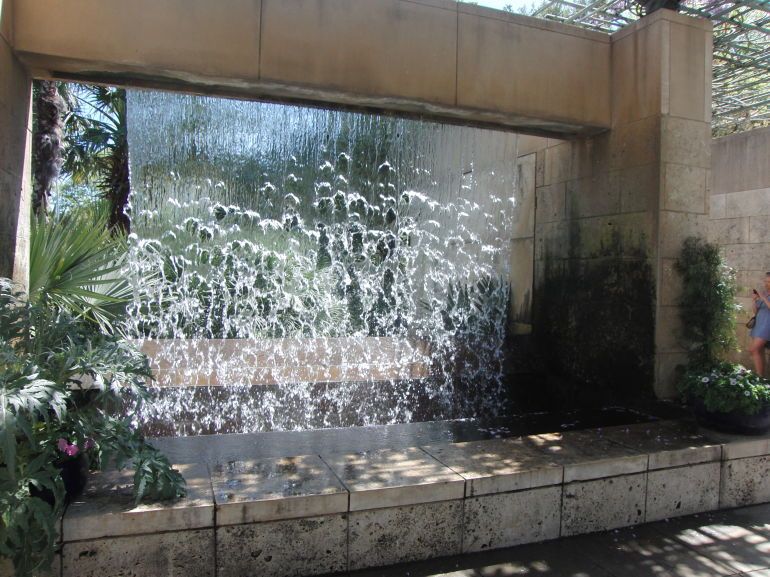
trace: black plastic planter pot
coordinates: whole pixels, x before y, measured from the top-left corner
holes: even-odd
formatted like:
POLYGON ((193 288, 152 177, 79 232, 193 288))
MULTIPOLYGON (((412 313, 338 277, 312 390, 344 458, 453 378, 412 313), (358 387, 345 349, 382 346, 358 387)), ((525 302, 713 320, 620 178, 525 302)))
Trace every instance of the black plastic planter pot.
MULTIPOLYGON (((81 453, 77 457, 60 462, 56 464, 60 471, 65 490, 65 498, 67 504, 79 496, 85 488, 88 480, 89 470, 89 459, 85 454, 81 453)), ((54 494, 48 489, 39 490, 31 486, 30 491, 31 495, 38 497, 52 505, 54 504, 54 494)))
POLYGON ((750 415, 740 411, 722 412, 708 411, 702 401, 696 399, 693 403, 694 410, 697 420, 702 426, 724 432, 748 435, 760 435, 770 431, 770 405, 767 405, 757 413, 750 415))

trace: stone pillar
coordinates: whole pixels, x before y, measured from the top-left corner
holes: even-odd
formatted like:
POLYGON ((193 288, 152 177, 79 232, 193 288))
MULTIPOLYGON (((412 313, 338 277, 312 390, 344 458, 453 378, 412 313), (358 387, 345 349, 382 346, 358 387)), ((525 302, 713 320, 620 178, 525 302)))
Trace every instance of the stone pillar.
POLYGON ((600 136, 570 141, 540 140, 536 160, 534 333, 550 369, 567 377, 549 397, 563 399, 567 407, 581 401, 597 403, 654 395, 664 399, 676 395, 672 376, 676 365, 686 361, 678 318, 679 287, 673 265, 686 236, 705 235, 707 214, 706 193, 710 167, 711 23, 662 9, 612 36, 612 129, 600 136), (573 389, 567 384, 571 378, 587 385, 573 389))
POLYGON ((708 215, 707 192, 710 175, 711 151, 711 90, 712 26, 708 21, 686 17, 667 10, 662 10, 613 35, 613 155, 624 167, 629 185, 623 192, 631 202, 636 202, 652 211, 655 231, 650 253, 656 279, 655 320, 655 392, 660 399, 675 396, 673 377, 675 367, 686 361, 679 318, 679 280, 673 265, 687 236, 706 236, 708 215))
POLYGON ((28 281, 28 271, 31 182, 31 78, 12 52, 12 0, 0 0, 0 276, 11 277, 25 288, 28 281))

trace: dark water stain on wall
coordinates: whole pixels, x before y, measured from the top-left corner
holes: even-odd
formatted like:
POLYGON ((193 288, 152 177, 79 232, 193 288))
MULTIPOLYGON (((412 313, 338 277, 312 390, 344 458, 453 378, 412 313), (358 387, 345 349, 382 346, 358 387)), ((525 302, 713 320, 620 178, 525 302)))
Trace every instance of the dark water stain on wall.
POLYGON ((547 398, 551 409, 624 403, 653 398, 655 324, 654 319, 655 287, 653 270, 646 249, 647 241, 644 235, 612 228, 602 232, 601 239, 590 239, 598 249, 588 258, 579 258, 582 240, 578 225, 570 225, 568 238, 559 241, 569 243, 569 258, 551 258, 547 249, 538 264, 541 269, 535 291, 533 344, 545 370, 540 396, 547 398))

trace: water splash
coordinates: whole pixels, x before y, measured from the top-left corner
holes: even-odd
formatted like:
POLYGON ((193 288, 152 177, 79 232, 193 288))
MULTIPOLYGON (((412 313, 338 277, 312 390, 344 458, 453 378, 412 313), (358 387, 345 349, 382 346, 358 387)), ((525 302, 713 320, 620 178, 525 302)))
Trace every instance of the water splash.
POLYGON ((508 305, 509 264, 514 204, 516 136, 507 133, 361 114, 142 91, 129 92, 129 137, 132 181, 130 254, 127 272, 135 293, 125 328, 151 355, 158 380, 155 401, 138 415, 156 433, 238 432, 400 422, 497 414, 503 407, 503 343, 508 305))

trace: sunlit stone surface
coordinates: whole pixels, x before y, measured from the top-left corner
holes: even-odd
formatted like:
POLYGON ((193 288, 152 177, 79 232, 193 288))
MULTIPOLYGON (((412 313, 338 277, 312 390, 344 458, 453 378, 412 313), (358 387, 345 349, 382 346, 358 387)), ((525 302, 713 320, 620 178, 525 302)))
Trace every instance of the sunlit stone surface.
MULTIPOLYGON (((503 439, 394 448, 352 453, 330 453, 289 457, 266 457, 213 463, 210 474, 198 464, 184 468, 191 492, 188 498, 171 505, 133 507, 120 487, 99 482, 64 515, 63 575, 178 575, 212 575, 215 559, 218 575, 288 577, 350 570, 495 548, 629 526, 695 511, 713 511, 718 505, 724 507, 770 501, 763 479, 770 477, 770 435, 752 439, 697 430, 675 422, 654 422, 627 426, 539 435, 521 440, 503 439), (578 481, 564 476, 570 469, 578 481), (468 489, 478 482, 479 494, 468 489)), ((335 438, 340 447, 350 447, 338 431, 335 438)), ((713 536, 695 535, 707 547, 713 536)), ((199 437, 190 440, 214 442, 217 438, 199 437)), ((201 461, 211 456, 201 451, 201 461)))

